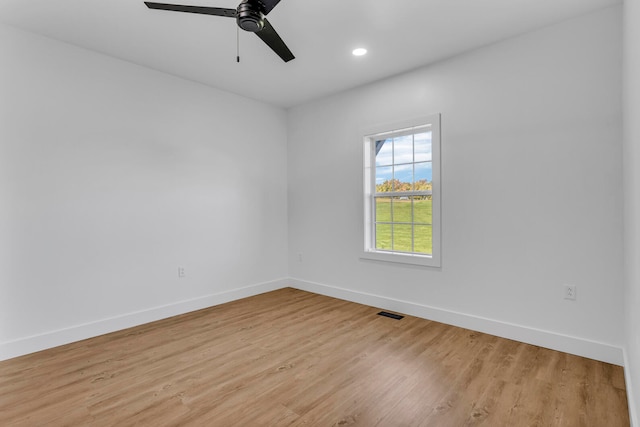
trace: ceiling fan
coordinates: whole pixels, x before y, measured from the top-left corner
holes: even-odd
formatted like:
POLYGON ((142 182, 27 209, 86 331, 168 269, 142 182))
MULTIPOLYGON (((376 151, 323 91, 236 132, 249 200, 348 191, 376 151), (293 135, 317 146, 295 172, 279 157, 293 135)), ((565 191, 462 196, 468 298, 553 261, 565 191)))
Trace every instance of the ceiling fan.
POLYGON ((238 27, 246 31, 254 33, 274 51, 283 61, 287 62, 295 58, 295 57, 266 18, 266 16, 281 0, 242 0, 236 9, 199 6, 180 5, 150 2, 145 2, 146 6, 151 9, 184 12, 211 15, 234 18, 236 19, 238 27))

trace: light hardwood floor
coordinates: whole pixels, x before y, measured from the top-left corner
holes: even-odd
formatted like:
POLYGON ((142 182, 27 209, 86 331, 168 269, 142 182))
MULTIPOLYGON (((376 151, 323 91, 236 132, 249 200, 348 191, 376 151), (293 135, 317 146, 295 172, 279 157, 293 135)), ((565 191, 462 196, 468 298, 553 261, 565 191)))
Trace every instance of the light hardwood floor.
POLYGON ((409 316, 399 321, 375 315, 379 309, 292 289, 284 289, 9 360, 0 363, 0 425, 5 426, 321 426, 553 426, 585 426, 612 427, 629 425, 623 371, 621 367, 409 316))

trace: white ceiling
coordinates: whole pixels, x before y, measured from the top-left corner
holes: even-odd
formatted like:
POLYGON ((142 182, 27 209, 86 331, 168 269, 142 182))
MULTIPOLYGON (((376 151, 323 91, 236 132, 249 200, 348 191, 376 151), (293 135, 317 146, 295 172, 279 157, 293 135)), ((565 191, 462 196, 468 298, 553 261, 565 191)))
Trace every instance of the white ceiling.
MULTIPOLYGON (((0 22, 178 76, 286 108, 297 104, 413 69, 465 51, 620 2, 621 0, 294 0, 282 0, 267 17, 296 57, 292 62, 285 63, 253 34, 240 31, 241 63, 236 63, 236 25, 233 19, 205 15, 149 10, 141 0, 0 0, 0 22), (368 55, 358 58, 351 56, 351 49, 361 46, 370 50, 368 55)), ((170 3, 235 8, 240 0, 155 0, 170 3)))

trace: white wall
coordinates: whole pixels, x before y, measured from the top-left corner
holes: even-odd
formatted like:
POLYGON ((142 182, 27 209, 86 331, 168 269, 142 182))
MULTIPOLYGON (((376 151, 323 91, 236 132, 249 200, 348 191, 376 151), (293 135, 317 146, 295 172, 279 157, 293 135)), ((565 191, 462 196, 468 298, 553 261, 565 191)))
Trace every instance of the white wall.
POLYGON ((283 110, 4 26, 0 30, 0 359, 280 287, 287 275, 286 114, 283 110), (178 279, 177 266, 185 266, 187 278, 178 279))
POLYGON ((636 0, 625 0, 624 9, 624 125, 623 163, 624 169, 624 244, 625 277, 626 327, 625 368, 630 410, 633 426, 640 426, 639 412, 640 406, 640 326, 640 256, 640 228, 639 224, 640 212, 640 123, 638 119, 640 115, 640 74, 640 2, 636 0))
POLYGON ((620 364, 623 340, 621 118, 621 7, 614 7, 464 54, 435 65, 292 109, 289 113, 289 269, 296 287, 377 305, 620 364), (391 122, 438 112, 442 113, 442 269, 376 263, 359 259, 363 245, 362 214, 362 129, 384 122, 391 122), (561 284, 577 284, 577 301, 563 300, 561 284))

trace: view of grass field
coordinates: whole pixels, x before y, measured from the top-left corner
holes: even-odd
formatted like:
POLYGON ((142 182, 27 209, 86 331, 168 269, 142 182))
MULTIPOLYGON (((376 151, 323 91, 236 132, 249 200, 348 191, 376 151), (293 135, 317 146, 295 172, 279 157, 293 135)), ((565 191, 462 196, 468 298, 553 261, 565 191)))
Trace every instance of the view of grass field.
POLYGON ((432 254, 432 201, 422 197, 409 198, 405 197, 376 197, 376 249, 432 254))

